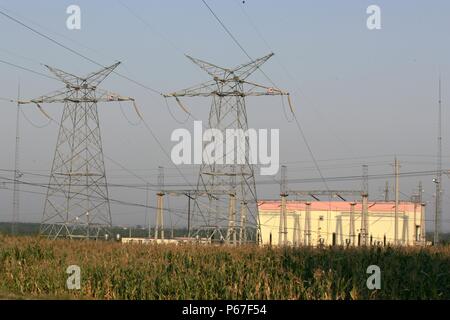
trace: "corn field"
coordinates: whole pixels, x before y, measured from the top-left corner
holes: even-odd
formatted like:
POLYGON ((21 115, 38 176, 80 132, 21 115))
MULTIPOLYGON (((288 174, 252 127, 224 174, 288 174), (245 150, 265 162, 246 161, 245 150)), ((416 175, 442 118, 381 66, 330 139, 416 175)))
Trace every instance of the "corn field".
POLYGON ((312 249, 308 248, 290 249, 258 248, 253 246, 243 247, 230 247, 147 245, 62 240, 52 241, 35 237, 10 237, 0 236, 0 298, 31 299, 227 299, 432 299, 450 299, 450 247, 432 248, 406 248, 402 249, 384 248, 351 249, 339 248, 312 249), (79 290, 69 290, 65 284, 69 276, 65 271, 69 265, 78 265, 81 270, 81 286, 79 290), (366 283, 369 276, 366 272, 368 265, 378 265, 381 270, 381 290, 368 290, 366 283))

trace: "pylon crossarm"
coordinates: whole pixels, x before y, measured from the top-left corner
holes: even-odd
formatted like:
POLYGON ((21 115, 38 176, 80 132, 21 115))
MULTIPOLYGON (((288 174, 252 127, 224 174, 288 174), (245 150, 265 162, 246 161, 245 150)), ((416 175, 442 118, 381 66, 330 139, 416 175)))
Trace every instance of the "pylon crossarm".
POLYGON ((214 78, 225 78, 226 74, 230 72, 230 70, 213 64, 202 60, 200 59, 194 58, 188 55, 185 56, 192 61, 195 64, 205 71, 214 78))
POLYGON ((79 77, 72 74, 53 67, 46 65, 44 66, 59 79, 67 85, 71 86, 72 85, 78 84, 79 86, 79 82, 80 78, 79 77))
POLYGON ((252 61, 243 65, 239 66, 232 70, 232 73, 240 79, 243 80, 250 76, 253 72, 254 72, 263 64, 274 55, 274 53, 270 53, 270 54, 252 61))
POLYGON ((66 100, 70 90, 63 89, 61 90, 55 91, 51 93, 44 95, 34 99, 28 100, 20 100, 19 99, 18 104, 33 104, 54 103, 67 101, 66 100))
POLYGON ((248 63, 239 66, 233 69, 224 68, 205 61, 200 59, 194 58, 190 56, 187 56, 190 60, 201 68, 214 78, 220 80, 226 80, 229 78, 234 78, 236 77, 242 80, 247 78, 263 64, 275 54, 271 53, 265 56, 254 60, 248 63))
POLYGON ((78 97, 73 97, 66 91, 58 91, 36 98, 29 100, 19 100, 18 103, 21 104, 38 104, 60 103, 71 102, 75 103, 88 102, 103 102, 126 101, 134 101, 134 98, 122 96, 118 94, 111 92, 103 90, 97 89, 99 95, 95 97, 86 96, 78 97))
POLYGON ((121 62, 118 62, 108 67, 104 67, 104 68, 96 72, 94 72, 88 75, 85 79, 85 81, 90 84, 89 85, 97 87, 101 82, 113 72, 119 66, 121 62))
POLYGON ((241 81, 241 84, 242 83, 249 86, 249 89, 246 90, 244 94, 246 96, 268 96, 272 95, 281 96, 287 96, 290 94, 287 92, 285 92, 277 88, 260 85, 252 82, 245 81, 241 81))
POLYGON ((214 92, 217 91, 217 85, 216 81, 208 81, 195 86, 190 87, 186 89, 179 90, 179 91, 163 95, 163 96, 167 98, 172 97, 199 97, 197 96, 204 97, 208 97, 214 95, 214 92))
POLYGON ((222 96, 243 96, 241 97, 250 96, 284 96, 282 95, 288 96, 289 92, 285 92, 277 88, 269 87, 245 81, 240 82, 249 86, 250 87, 243 92, 236 90, 236 87, 229 87, 228 90, 217 90, 219 89, 215 81, 211 81, 192 87, 172 93, 163 95, 167 98, 170 97, 180 98, 181 97, 199 97, 222 96))
POLYGON ((76 88, 80 88, 88 86, 88 87, 95 88, 120 64, 120 61, 108 67, 105 67, 98 71, 91 73, 85 77, 79 77, 67 72, 61 70, 56 68, 45 65, 49 70, 52 73, 59 79, 65 83, 69 87, 76 88))
POLYGON ((120 102, 125 101, 135 101, 135 99, 134 98, 122 96, 113 92, 97 89, 97 96, 96 98, 97 102, 112 102, 116 101, 120 102))

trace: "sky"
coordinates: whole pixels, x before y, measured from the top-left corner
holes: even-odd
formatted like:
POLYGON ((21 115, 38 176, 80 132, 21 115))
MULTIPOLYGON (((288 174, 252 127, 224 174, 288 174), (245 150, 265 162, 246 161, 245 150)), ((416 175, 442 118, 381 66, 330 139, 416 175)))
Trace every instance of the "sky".
MULTIPOLYGON (((392 174, 394 157, 399 159, 402 172, 431 171, 436 169, 438 106, 438 78, 442 78, 443 168, 450 168, 448 95, 450 84, 450 44, 446 37, 450 28, 450 3, 444 0, 354 1, 245 0, 208 0, 207 2, 253 59, 272 52, 276 54, 262 68, 278 87, 290 92, 297 116, 313 153, 325 177, 360 176, 363 164, 369 165, 369 174, 392 174), (377 4, 381 10, 381 30, 369 30, 366 25, 368 5, 377 4)), ((186 54, 230 68, 250 60, 225 32, 200 0, 102 1, 48 1, 0 0, 0 10, 105 66, 120 61, 119 72, 159 92, 171 92, 208 80, 208 75, 186 58, 186 54), (81 30, 68 30, 66 8, 73 3, 81 7, 81 30)), ((130 104, 107 103, 98 105, 108 182, 114 184, 157 182, 158 166, 165 166, 166 184, 184 182, 178 172, 146 128, 140 121, 130 104)), ((44 63, 80 76, 98 70, 98 66, 62 48, 0 15, 0 59, 47 74, 44 63)), ((256 97, 247 99, 249 126, 255 128, 280 128, 280 161, 288 166, 288 179, 320 178, 311 156, 285 104, 275 97, 256 97)), ((20 120, 20 170, 24 173, 23 180, 46 183, 46 178, 26 173, 49 175, 59 126, 49 121, 32 105, 23 108, 20 120)), ((172 147, 171 132, 178 128, 192 129, 193 121, 171 100, 167 106, 159 94, 112 74, 101 87, 135 99, 145 119, 167 153, 172 147)), ((16 99, 19 82, 21 98, 33 98, 61 88, 62 83, 0 63, 0 97, 16 99)), ((14 168, 16 108, 14 104, 0 100, 0 177, 11 178, 14 168)), ((420 179, 423 183, 427 212, 428 230, 432 230, 434 205, 434 184, 431 175, 400 178, 401 197, 404 201, 416 191, 420 179)), ((136 225, 153 221, 154 210, 140 207, 112 205, 113 224, 136 225)), ((20 221, 40 222, 45 195, 21 192, 20 221)), ((0 181, 0 221, 10 221, 12 213, 12 185, 0 181)), ((109 189, 111 197, 142 204, 148 200, 145 190, 113 188, 109 189)), ((184 101, 190 111, 199 119, 208 120, 210 100, 198 98, 184 101)), ((450 185, 448 176, 443 177, 443 230, 450 230, 450 185)), ((277 175, 273 184, 259 185, 258 194, 261 199, 278 197, 277 175)), ((369 183, 371 198, 380 200, 385 179, 371 179, 369 183)), ((360 189, 361 181, 329 182, 330 189, 360 189)), ((43 106, 53 119, 61 118, 62 104, 43 106)), ((323 182, 290 184, 295 189, 324 189, 323 182)), ((197 167, 182 167, 182 171, 188 180, 196 183, 197 167)), ((257 71, 250 80, 271 86, 264 76, 257 71)), ((170 224, 183 226, 183 218, 171 217, 170 224)), ((21 186, 23 190, 43 193, 46 189, 21 186)), ((183 204, 170 199, 168 205, 183 208, 183 204)), ((149 202, 155 206, 156 196, 150 191, 149 202)), ((389 186, 393 186, 394 177, 388 177, 389 186)), ((257 181, 271 179, 256 176, 257 181)))

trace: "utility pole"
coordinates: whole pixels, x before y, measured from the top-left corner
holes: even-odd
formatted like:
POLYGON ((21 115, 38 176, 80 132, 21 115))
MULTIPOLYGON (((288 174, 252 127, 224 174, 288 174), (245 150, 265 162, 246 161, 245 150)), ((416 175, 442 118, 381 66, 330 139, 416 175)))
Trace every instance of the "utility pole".
MULTIPOLYGON (((250 160, 254 159, 254 153, 250 155, 250 137, 237 137, 238 142, 234 144, 235 136, 231 142, 226 144, 231 149, 212 161, 204 161, 197 159, 201 162, 197 186, 197 191, 205 193, 208 199, 208 205, 198 202, 194 209, 198 209, 199 219, 192 220, 196 222, 196 232, 205 231, 210 239, 217 231, 218 227, 215 222, 212 226, 210 221, 227 221, 229 214, 225 206, 217 204, 227 202, 227 197, 234 192, 240 203, 246 205, 246 225, 243 231, 257 243, 261 240, 255 177, 254 164, 250 160), (236 181, 236 187, 232 184, 233 177, 236 181), (214 213, 211 208, 217 208, 214 213), (206 208, 204 211, 200 208, 206 208)), ((226 68, 198 59, 186 56, 194 63, 207 73, 212 79, 199 85, 164 95, 167 98, 174 98, 180 107, 184 108, 181 99, 189 97, 212 97, 212 102, 209 115, 208 128, 218 129, 223 135, 229 129, 248 132, 248 124, 246 102, 246 98, 252 96, 290 96, 277 88, 269 87, 251 82, 246 80, 267 61, 274 55, 270 54, 263 57, 233 68, 226 68)), ((222 142, 214 140, 213 144, 216 150, 223 148, 222 142)), ((197 150, 202 149, 201 145, 194 146, 194 158, 197 150)), ((225 222, 219 227, 225 227, 225 222)), ((196 215, 195 210, 191 215, 196 215)))
POLYGON ((162 240, 164 240, 164 212, 163 214, 164 207, 163 209, 164 205, 163 199, 165 194, 164 191, 164 168, 162 167, 158 167, 159 172, 158 177, 158 181, 159 191, 157 194, 157 214, 156 218, 155 235, 155 240, 157 240, 160 234, 162 240))
POLYGON ((242 202, 241 205, 241 217, 240 228, 239 243, 241 244, 245 244, 247 240, 247 233, 245 232, 247 215, 247 204, 244 202, 242 202))
POLYGON ((384 200, 385 202, 389 202, 389 183, 387 180, 385 183, 384 196, 384 200))
POLYGON ((441 80, 439 76, 438 109, 438 133, 437 168, 435 181, 436 187, 436 192, 435 201, 436 199, 435 208, 435 221, 434 244, 438 246, 440 239, 441 218, 442 212, 442 192, 441 188, 442 180, 442 111, 441 88, 441 80))
POLYGON ((362 245, 368 245, 369 228, 368 205, 369 188, 368 183, 368 167, 367 165, 363 165, 362 170, 363 170, 362 197, 362 208, 361 231, 361 235, 362 245))
MULTIPOLYGON (((17 234, 17 230, 18 226, 17 225, 19 221, 20 209, 20 184, 19 180, 22 176, 22 175, 19 169, 20 159, 20 102, 17 103, 16 126, 15 151, 15 167, 14 171, 13 192, 13 214, 11 228, 11 233, 13 236, 17 234)), ((20 99, 20 82, 18 88, 18 102, 20 99)))
POLYGON ((188 201, 188 238, 190 238, 191 234, 191 194, 189 193, 187 193, 188 201))
POLYGON ((229 205, 228 226, 226 239, 227 243, 228 244, 232 243, 234 246, 236 243, 236 232, 235 228, 236 216, 236 196, 234 193, 230 193, 229 198, 229 205))
POLYGON ((287 243, 287 214, 286 209, 287 211, 286 204, 287 192, 286 183, 287 167, 283 165, 281 168, 281 182, 280 186, 281 208, 280 212, 279 231, 279 245, 286 245, 287 243))
POLYGON ((420 228, 421 236, 420 241, 422 242, 422 246, 426 244, 426 230, 425 207, 425 203, 423 200, 423 191, 422 182, 420 182, 419 185, 419 201, 421 206, 420 209, 421 209, 420 214, 421 219, 420 228))
POLYGON ((298 213, 296 212, 293 213, 294 222, 293 239, 293 243, 294 247, 299 247, 301 244, 301 228, 300 217, 298 213))
POLYGON ((395 207, 394 228, 394 244, 398 246, 398 217, 399 197, 399 163, 397 159, 397 157, 395 157, 394 165, 395 169, 395 207))
POLYGON ((42 111, 41 104, 48 103, 63 103, 64 107, 49 181, 40 232, 53 239, 60 237, 96 239, 111 231, 112 222, 101 135, 97 103, 102 102, 129 101, 134 102, 134 99, 99 89, 99 85, 119 66, 120 62, 83 77, 79 77, 61 70, 46 66, 56 77, 64 83, 64 89, 27 101, 19 101, 20 104, 34 104, 42 111))
POLYGON ((148 226, 148 237, 150 240, 151 236, 151 220, 149 214, 150 199, 149 194, 149 183, 147 183, 146 186, 146 215, 148 226))
POLYGON ((305 225, 304 238, 304 242, 305 246, 309 246, 311 243, 311 203, 309 202, 306 203, 305 216, 305 225))
POLYGON ((357 203, 354 202, 350 203, 351 208, 350 209, 350 216, 349 233, 349 237, 351 245, 354 246, 356 241, 355 222, 355 208, 356 204, 357 203))

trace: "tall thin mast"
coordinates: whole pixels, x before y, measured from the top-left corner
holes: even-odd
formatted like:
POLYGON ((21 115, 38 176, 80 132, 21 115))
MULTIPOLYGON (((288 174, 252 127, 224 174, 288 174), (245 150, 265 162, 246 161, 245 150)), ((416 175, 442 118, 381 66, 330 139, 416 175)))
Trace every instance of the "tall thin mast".
POLYGON ((436 193, 435 216, 435 224, 434 243, 437 244, 439 243, 440 226, 442 206, 442 202, 441 198, 442 192, 441 186, 442 178, 442 111, 441 88, 441 79, 439 76, 439 83, 438 114, 438 143, 437 160, 437 164, 436 181, 435 179, 436 187, 436 193))
POLYGON ((394 162, 395 170, 395 206, 394 227, 394 245, 398 245, 398 216, 399 196, 399 163, 397 157, 395 157, 395 164, 394 162))
MULTIPOLYGON (((14 170, 13 193, 13 215, 12 220, 11 231, 12 235, 17 235, 17 225, 19 221, 19 217, 20 191, 20 184, 18 180, 22 176, 19 170, 20 140, 20 105, 21 104, 17 103, 16 127, 15 150, 15 166, 14 170)), ((20 82, 18 85, 18 101, 20 101, 20 82)))

